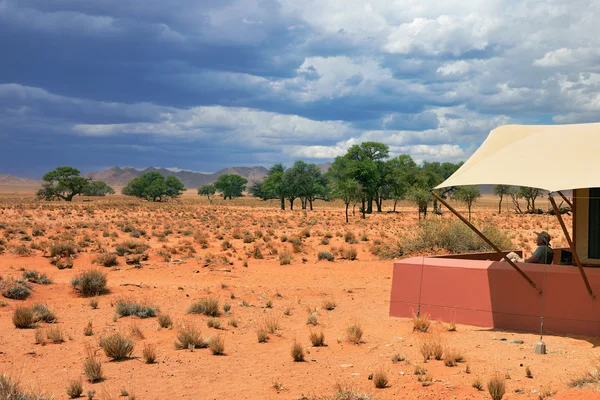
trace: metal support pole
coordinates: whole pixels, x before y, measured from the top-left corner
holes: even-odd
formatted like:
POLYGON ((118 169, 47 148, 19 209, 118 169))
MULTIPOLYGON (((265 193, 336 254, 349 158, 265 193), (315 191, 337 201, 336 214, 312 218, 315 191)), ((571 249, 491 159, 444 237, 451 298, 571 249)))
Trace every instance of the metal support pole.
POLYGON ((492 242, 480 231, 465 218, 459 213, 443 199, 434 192, 432 192, 432 195, 445 206, 464 223, 472 230, 483 240, 499 254, 501 255, 503 259, 511 265, 529 284, 541 294, 542 290, 538 289, 535 283, 510 259, 492 242))
POLYGON ((584 270, 583 269, 580 259, 577 253, 573 242, 560 213, 557 205, 553 197, 549 196, 551 203, 557 217, 570 248, 577 266, 581 275, 583 279, 589 295, 595 298, 595 296, 592 290, 584 270))

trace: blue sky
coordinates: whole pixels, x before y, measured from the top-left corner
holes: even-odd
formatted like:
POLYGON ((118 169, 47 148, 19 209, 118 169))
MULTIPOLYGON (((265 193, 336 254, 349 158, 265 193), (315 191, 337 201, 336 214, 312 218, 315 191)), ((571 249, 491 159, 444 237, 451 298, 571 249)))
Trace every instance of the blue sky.
POLYGON ((0 0, 0 173, 37 177, 59 165, 72 165, 86 172, 116 165, 137 167, 158 166, 212 172, 227 166, 289 164, 298 159, 322 163, 344 153, 350 145, 371 139, 388 144, 393 155, 407 153, 419 160, 456 161, 466 159, 492 129, 505 123, 570 123, 600 121, 600 39, 597 28, 600 4, 593 1, 391 0, 201 0, 0 0))

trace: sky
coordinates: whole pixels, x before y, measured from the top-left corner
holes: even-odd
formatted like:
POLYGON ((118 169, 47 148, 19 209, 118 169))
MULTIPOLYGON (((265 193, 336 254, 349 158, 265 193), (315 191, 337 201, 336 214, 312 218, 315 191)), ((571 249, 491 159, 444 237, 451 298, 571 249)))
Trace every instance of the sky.
POLYGON ((35 178, 60 165, 70 165, 87 172, 117 165, 141 168, 151 166, 209 172, 232 166, 287 164, 299 159, 320 164, 344 154, 349 147, 367 140, 389 144, 391 155, 409 154, 418 161, 464 161, 495 127, 505 124, 556 124, 600 121, 600 2, 592 0, 504 0, 371 0, 0 0, 0 172, 35 178))

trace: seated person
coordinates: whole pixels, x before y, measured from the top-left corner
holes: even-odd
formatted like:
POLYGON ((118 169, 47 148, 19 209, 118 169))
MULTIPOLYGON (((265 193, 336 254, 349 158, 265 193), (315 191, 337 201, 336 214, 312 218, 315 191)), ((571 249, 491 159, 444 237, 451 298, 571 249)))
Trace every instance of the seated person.
POLYGON ((550 246, 550 235, 545 231, 540 232, 535 232, 537 236, 536 243, 538 246, 531 256, 523 261, 529 263, 548 264, 552 264, 554 252, 550 246))
MULTIPOLYGON (((537 263, 540 264, 552 264, 554 253, 550 245, 550 237, 547 232, 543 231, 544 232, 535 232, 537 236, 536 240, 537 248, 529 258, 525 259, 520 259, 516 253, 512 252, 506 255, 508 258, 515 262, 537 263)), ((504 259, 500 261, 505 261, 504 259)))

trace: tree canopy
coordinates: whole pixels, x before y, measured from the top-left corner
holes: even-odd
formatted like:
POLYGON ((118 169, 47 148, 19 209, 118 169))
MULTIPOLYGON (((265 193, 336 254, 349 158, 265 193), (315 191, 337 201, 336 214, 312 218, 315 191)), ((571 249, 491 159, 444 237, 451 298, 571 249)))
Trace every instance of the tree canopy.
POLYGON ((245 186, 248 181, 247 179, 239 175, 235 174, 226 174, 219 176, 214 185, 216 189, 220 192, 224 199, 232 199, 238 197, 242 197, 245 186))
MULTIPOLYGON (((47 173, 42 178, 44 182, 41 189, 37 193, 37 198, 48 201, 57 200, 71 201, 75 196, 83 194, 90 188, 91 182, 87 179, 81 176, 78 169, 68 166, 61 166, 47 173)), ((103 181, 92 182, 97 185, 103 184, 107 186, 103 181)))
POLYGON ((115 190, 110 186, 103 181, 90 181, 83 190, 82 195, 87 196, 105 196, 108 194, 115 194, 115 190))
POLYGON ((144 174, 131 180, 122 190, 122 194, 141 198, 148 201, 157 202, 165 201, 169 199, 174 199, 180 196, 185 189, 183 184, 176 176, 171 176, 165 177, 158 172, 153 171, 144 174))
POLYGON ((216 187, 212 184, 208 184, 210 185, 204 185, 200 187, 197 191, 198 195, 205 196, 203 195, 207 196, 207 197, 210 202, 210 196, 214 195, 216 192, 216 187))

